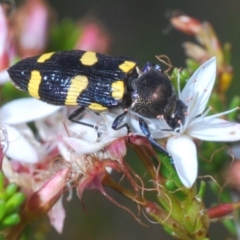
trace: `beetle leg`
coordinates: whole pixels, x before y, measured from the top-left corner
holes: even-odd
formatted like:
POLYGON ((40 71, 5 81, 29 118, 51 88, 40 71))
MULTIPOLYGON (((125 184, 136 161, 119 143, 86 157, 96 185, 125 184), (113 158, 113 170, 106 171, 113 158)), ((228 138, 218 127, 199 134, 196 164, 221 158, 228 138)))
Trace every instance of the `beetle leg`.
POLYGON ((150 132, 147 124, 143 119, 139 117, 139 124, 140 128, 142 131, 146 136, 151 143, 159 150, 163 153, 167 155, 168 157, 172 159, 171 155, 161 146, 151 137, 151 133, 150 132))
POLYGON ((128 112, 126 109, 122 114, 118 115, 113 122, 112 127, 114 130, 118 130, 124 127, 126 127, 129 134, 131 132, 130 129, 129 125, 126 123, 125 123, 121 125, 121 124, 126 116, 128 112))
POLYGON ((82 106, 80 107, 71 113, 68 117, 69 120, 75 123, 81 124, 88 127, 94 128, 97 132, 98 137, 100 137, 101 136, 101 132, 98 132, 98 124, 90 124, 80 121, 80 120, 83 116, 86 109, 84 109, 86 108, 82 106))

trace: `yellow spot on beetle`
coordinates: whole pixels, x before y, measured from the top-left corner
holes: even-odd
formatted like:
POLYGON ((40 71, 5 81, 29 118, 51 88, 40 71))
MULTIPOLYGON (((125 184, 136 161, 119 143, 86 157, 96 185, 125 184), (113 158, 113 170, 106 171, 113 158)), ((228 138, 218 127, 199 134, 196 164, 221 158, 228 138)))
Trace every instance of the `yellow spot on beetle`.
POLYGON ((96 111, 100 111, 107 110, 107 107, 102 106, 101 104, 96 103, 92 103, 87 107, 90 109, 96 111))
POLYGON ((38 99, 40 98, 39 93, 39 86, 41 82, 41 75, 39 71, 35 70, 34 69, 31 73, 31 77, 28 83, 28 91, 30 95, 38 99))
POLYGON ((67 97, 65 101, 65 105, 78 105, 77 100, 77 99, 81 92, 87 88, 88 84, 88 78, 86 76, 82 75, 78 75, 71 79, 71 83, 68 90, 67 95, 67 97))
POLYGON ((126 61, 120 65, 119 66, 120 69, 125 73, 129 73, 136 65, 136 63, 131 61, 126 61))
POLYGON ((91 52, 87 51, 89 52, 85 52, 80 59, 80 61, 83 65, 90 66, 91 66, 98 62, 98 59, 95 52, 91 52))
POLYGON ((122 99, 125 91, 124 84, 124 82, 120 80, 118 81, 113 82, 111 88, 112 86, 112 97, 116 99, 117 100, 122 99))
POLYGON ((55 53, 53 52, 49 52, 51 53, 46 53, 41 55, 38 59, 37 62, 39 63, 43 63, 47 60, 51 58, 51 56, 55 53))

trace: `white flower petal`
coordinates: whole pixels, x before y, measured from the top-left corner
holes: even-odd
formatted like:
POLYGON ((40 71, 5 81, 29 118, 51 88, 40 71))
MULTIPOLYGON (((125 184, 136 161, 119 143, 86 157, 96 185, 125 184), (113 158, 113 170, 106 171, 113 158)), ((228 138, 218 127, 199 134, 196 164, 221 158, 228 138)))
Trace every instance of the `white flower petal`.
MULTIPOLYGON (((165 120, 151 119, 146 120, 146 122, 148 125, 149 131, 150 131, 153 138, 155 139, 159 139, 171 136, 172 130, 166 122, 165 120)), ((144 134, 143 136, 145 136, 144 134)))
POLYGON ((33 164, 37 162, 38 160, 37 152, 36 151, 31 145, 17 129, 10 126, 4 125, 3 126, 7 131, 8 143, 8 147, 6 152, 6 156, 18 161, 27 163, 31 163, 33 164))
POLYGON ((64 224, 64 220, 66 216, 65 210, 62 203, 62 196, 54 205, 50 210, 48 213, 49 218, 52 226, 53 226, 56 230, 60 235, 62 232, 62 231, 64 224))
MULTIPOLYGON (((2 166, 2 170, 4 173, 5 177, 7 177, 8 181, 13 182, 16 180, 16 179, 18 175, 18 173, 14 171, 10 162, 10 160, 7 160, 9 159, 5 156, 3 159, 2 166), (13 179, 13 181, 11 180, 13 179)), ((18 181, 16 181, 15 182, 16 183, 18 183, 18 181)))
POLYGON ((62 157, 67 161, 71 161, 72 155, 72 149, 63 141, 57 141, 56 144, 59 152, 62 157))
POLYGON ((204 118, 199 122, 194 123, 188 128, 187 133, 192 137, 207 141, 219 141, 228 142, 239 141, 240 139, 240 124, 238 123, 231 122, 221 119, 217 118, 213 118, 210 116, 204 118))
POLYGON ((191 138, 186 135, 183 135, 179 137, 172 137, 168 139, 166 147, 168 152, 172 155, 174 162, 176 170, 181 181, 185 187, 190 188, 191 188, 195 181, 196 180, 198 167, 197 156, 196 147, 194 143, 191 139, 191 138))
POLYGON ((87 117, 81 118, 81 121, 88 124, 95 126, 95 128, 86 126, 82 124, 72 124, 68 126, 68 130, 71 132, 71 136, 76 136, 78 139, 79 137, 83 140, 94 142, 98 139, 98 132, 101 136, 101 138, 107 136, 111 138, 119 138, 127 135, 127 129, 128 128, 124 127, 118 130, 114 130, 112 127, 113 120, 119 115, 108 112, 102 112, 98 117, 95 113, 91 118, 87 117))
POLYGON ((80 139, 69 137, 62 137, 63 142, 68 145, 75 151, 79 154, 89 154, 97 152, 104 148, 107 145, 113 141, 113 139, 112 138, 108 138, 103 141, 97 142, 91 142, 80 139))
POLYGON ((62 111, 58 111, 44 118, 34 121, 34 123, 38 131, 38 133, 42 140, 46 141, 50 141, 55 140, 56 142, 57 137, 61 135, 67 135, 67 126, 63 123, 66 121, 67 117, 66 111, 66 107, 62 107, 61 110, 62 111))
POLYGON ((210 96, 212 91, 216 76, 216 59, 217 58, 213 57, 198 68, 191 77, 182 91, 179 97, 180 99, 188 105, 188 110, 193 116, 194 117, 202 113, 205 109, 210 96))
MULTIPOLYGON (((68 130, 70 131, 71 135, 78 136, 76 137, 80 138, 85 141, 96 141, 98 137, 96 129, 95 129, 91 127, 86 126, 82 124, 76 124, 75 123, 68 126, 68 130)), ((80 119, 84 122, 86 122, 87 121, 80 119)))
MULTIPOLYGON (((146 122, 151 133, 153 138, 156 139, 167 137, 170 135, 169 131, 165 131, 165 129, 169 129, 169 127, 164 120, 146 118, 141 116, 146 122)), ((127 136, 128 132, 126 127, 120 128, 122 129, 116 130, 112 129, 112 124, 115 119, 120 114, 124 112, 122 111, 123 112, 119 112, 116 114, 108 112, 103 112, 101 115, 103 116, 104 122, 106 125, 107 130, 107 134, 111 137, 115 138, 119 138, 125 136, 127 136)), ((124 120, 121 124, 128 123, 130 130, 132 134, 136 134, 140 136, 145 136, 145 135, 140 128, 139 123, 139 115, 135 113, 129 109, 127 114, 124 120)))
POLYGON ((14 100, 2 106, 0 110, 1 122, 3 123, 12 124, 16 124, 33 121, 47 116, 55 112, 61 108, 61 106, 56 106, 48 104, 33 98, 21 98, 23 99, 14 100))
POLYGON ((0 85, 4 84, 5 82, 9 81, 10 78, 7 71, 5 70, 1 71, 0 72, 0 85))

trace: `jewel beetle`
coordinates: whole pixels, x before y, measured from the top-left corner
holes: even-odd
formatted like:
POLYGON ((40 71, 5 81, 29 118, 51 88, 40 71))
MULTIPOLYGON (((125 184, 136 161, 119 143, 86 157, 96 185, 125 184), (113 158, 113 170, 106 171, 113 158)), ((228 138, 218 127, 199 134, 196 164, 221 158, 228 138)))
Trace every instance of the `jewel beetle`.
POLYGON ((128 113, 127 109, 129 108, 139 116, 139 124, 140 128, 152 144, 156 146, 159 150, 170 156, 164 148, 160 145, 151 137, 151 133, 146 122, 142 117, 151 119, 164 118, 170 127, 168 130, 173 130, 179 127, 179 121, 184 125, 186 108, 185 104, 177 98, 174 88, 170 80, 163 72, 160 66, 150 63, 146 63, 142 70, 139 70, 137 62, 132 58, 120 56, 110 56, 88 51, 74 50, 63 51, 47 53, 37 56, 24 59, 9 68, 8 72, 15 86, 21 90, 28 92, 30 95, 45 102, 56 105, 66 105, 79 106, 78 109, 69 115, 69 120, 87 125, 91 127, 93 126, 75 119, 81 116, 85 110, 87 108, 95 112, 104 111, 117 107, 122 107, 125 111, 114 119, 112 124, 112 128, 117 130, 123 127, 128 127, 128 123, 122 124, 123 120, 128 113))

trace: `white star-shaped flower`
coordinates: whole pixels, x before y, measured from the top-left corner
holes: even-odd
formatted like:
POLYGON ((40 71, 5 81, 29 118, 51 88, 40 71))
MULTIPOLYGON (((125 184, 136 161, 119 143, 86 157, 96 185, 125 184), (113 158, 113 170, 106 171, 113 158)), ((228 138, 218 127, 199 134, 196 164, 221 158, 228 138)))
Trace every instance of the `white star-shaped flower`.
MULTIPOLYGON (((199 67, 188 81, 185 87, 179 94, 179 99, 184 102, 187 107, 187 112, 185 120, 185 123, 173 131, 166 131, 163 133, 151 130, 155 139, 166 137, 168 138, 166 148, 173 158, 176 170, 181 181, 185 187, 190 188, 196 180, 198 168, 197 153, 196 146, 192 139, 193 138, 208 141, 214 141, 231 142, 240 140, 240 124, 224 120, 219 117, 231 112, 232 110, 208 116, 207 114, 209 109, 205 110, 213 88, 216 76, 216 58, 213 57, 199 67)), ((154 120, 155 127, 162 129, 166 123, 163 119, 164 123, 158 124, 154 120)))
MULTIPOLYGON (((145 120, 154 139, 168 138, 166 147, 173 159, 176 170, 181 181, 185 187, 190 188, 196 180, 198 170, 197 151, 193 138, 208 141, 214 141, 231 142, 240 140, 240 124, 218 118, 238 108, 232 110, 208 116, 209 109, 205 110, 213 88, 216 76, 216 58, 212 58, 199 67, 188 81, 184 88, 179 94, 179 98, 187 107, 187 112, 184 124, 181 124, 180 128, 175 129, 172 131, 164 131, 164 129, 171 129, 164 119, 152 119, 141 117, 145 120)), ((127 121, 133 133, 135 134, 144 136, 139 126, 138 119, 139 116, 129 109, 129 113, 127 117, 127 121)), ((113 119, 117 116, 107 112, 104 114, 105 118, 113 119)))

